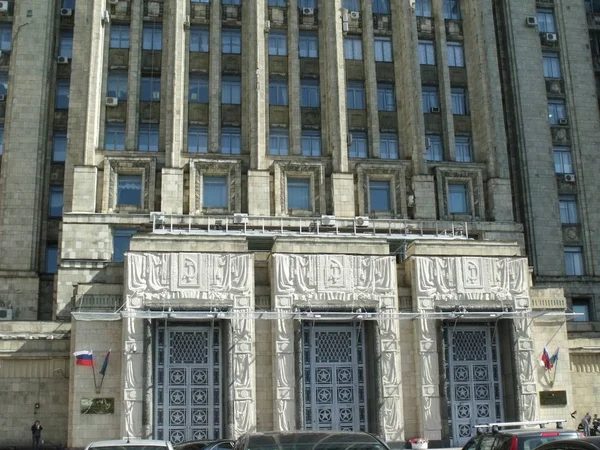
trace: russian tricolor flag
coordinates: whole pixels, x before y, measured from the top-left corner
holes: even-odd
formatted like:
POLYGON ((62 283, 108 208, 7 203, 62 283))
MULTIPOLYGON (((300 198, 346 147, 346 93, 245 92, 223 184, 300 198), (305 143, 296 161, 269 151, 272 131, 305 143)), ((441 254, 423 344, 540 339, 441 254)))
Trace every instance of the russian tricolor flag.
POLYGON ((553 362, 552 362, 548 353, 546 347, 544 347, 541 358, 541 362, 546 369, 549 370, 553 368, 553 362))
POLYGON ((91 351, 78 351, 73 353, 76 359, 76 364, 79 365, 88 366, 92 366, 94 365, 93 358, 93 352, 91 351))

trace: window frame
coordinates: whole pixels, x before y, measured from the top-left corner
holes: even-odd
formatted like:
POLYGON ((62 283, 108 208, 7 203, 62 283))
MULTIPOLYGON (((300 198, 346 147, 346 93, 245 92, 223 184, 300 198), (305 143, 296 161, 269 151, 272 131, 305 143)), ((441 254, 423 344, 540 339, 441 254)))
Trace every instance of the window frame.
POLYGON ((547 103, 548 111, 548 119, 550 125, 560 125, 560 120, 567 120, 567 108, 565 100, 561 99, 548 99, 548 105, 547 103))
POLYGON ((464 136, 455 136, 455 144, 456 162, 462 162, 469 163, 473 162, 473 156, 472 141, 470 137, 464 136))
POLYGON ((299 33, 299 39, 298 43, 299 47, 299 58, 319 58, 319 47, 318 34, 314 32, 303 31, 299 33))
POLYGON ((271 129, 269 133, 269 156, 288 156, 290 152, 289 131, 286 129, 271 129), (276 145, 272 144, 276 143, 276 145))
POLYGON ((432 1, 430 0, 415 0, 415 6, 414 4, 415 11, 415 15, 418 17, 432 17, 432 1))
POLYGON ((162 51, 162 46, 163 32, 161 23, 155 22, 157 23, 144 23, 142 29, 142 51, 162 51))
POLYGON ((360 131, 351 131, 351 143, 348 147, 348 158, 361 159, 365 159, 369 157, 369 153, 368 138, 367 133, 360 131))
POLYGON ((221 82, 221 104, 241 105, 241 77, 228 76, 226 77, 222 77, 221 82))
POLYGON ((389 0, 373 0, 372 3, 372 10, 374 14, 388 15, 391 13, 389 0))
POLYGON ((111 24, 110 29, 109 49, 130 49, 130 26, 121 24, 111 24))
POLYGON ((433 107, 434 108, 440 108, 439 95, 437 86, 422 86, 421 91, 422 102, 423 114, 430 114, 433 107))
MULTIPOLYGON (((68 57, 66 58, 72 59, 73 55, 73 30, 60 30, 59 37, 59 46, 58 55, 64 57, 68 57)), ((5 50, 1 47, 0 45, 0 49, 5 50)), ((1 34, 1 27, 0 32, 1 34)))
POLYGON ((143 194, 144 184, 143 175, 139 174, 119 173, 117 175, 116 187, 117 191, 116 200, 116 206, 128 208, 135 207, 142 208, 144 203, 143 194), (129 183, 136 181, 136 186, 139 179, 139 201, 136 203, 122 202, 122 181, 129 183))
POLYGON ((188 125, 187 142, 187 152, 197 154, 204 154, 208 153, 208 127, 202 126, 188 125), (192 137, 193 135, 198 145, 191 147, 194 140, 192 137), (202 146, 202 142, 206 143, 202 146))
POLYGON ((158 124, 144 123, 140 123, 138 129, 138 151, 143 152, 160 152, 160 130, 158 124))
POLYGON ((366 99, 365 86, 363 82, 353 81, 355 82, 347 82, 346 87, 346 105, 347 109, 356 110, 362 110, 366 109, 366 99))
POLYGON ((447 187, 447 215, 471 215, 472 211, 470 197, 470 188, 468 182, 458 181, 453 180, 448 182, 447 187), (461 208, 455 209, 456 203, 456 196, 459 195, 458 201, 460 204, 461 208))
POLYGON ((453 20, 458 21, 462 20, 460 8, 460 0, 443 0, 444 19, 449 20, 453 20))
POLYGON ((64 187, 61 185, 50 185, 48 201, 48 218, 60 218, 63 216, 64 198, 64 187))
POLYGON ((220 140, 221 146, 220 150, 221 154, 237 155, 241 153, 241 149, 242 145, 241 140, 241 128, 237 127, 223 127, 221 130, 221 136, 220 140), (230 145, 226 146, 224 144, 226 140, 229 140, 230 145), (233 145, 236 141, 240 144, 237 147, 233 145))
POLYGON ((114 97, 121 101, 127 101, 128 93, 128 76, 127 72, 119 71, 109 71, 107 75, 107 84, 106 93, 107 97, 114 97))
POLYGON ((190 36, 189 51, 192 53, 209 53, 210 49, 210 33, 208 27, 202 26, 190 26, 190 36))
POLYGON ((427 162, 437 162, 444 161, 444 150, 443 141, 441 135, 437 134, 426 134, 426 140, 428 140, 429 144, 426 149, 426 158, 427 162))
POLYGON ((573 174, 573 168, 572 153, 570 148, 561 146, 554 146, 553 149, 554 162, 555 174, 573 174), (560 169, 565 169, 567 166, 571 170, 567 171, 560 171, 560 169), (559 157, 559 161, 558 162, 557 157, 559 157), (568 159, 568 161, 565 160, 568 159))
POLYGON ((0 26, 0 51, 7 52, 12 52, 12 42, 13 38, 12 33, 13 29, 12 24, 6 23, 2 23, 0 26))
POLYGON ((556 20, 553 8, 537 8, 536 12, 538 23, 538 28, 539 32, 548 33, 556 33, 556 20))
POLYGON ((465 63, 464 46, 462 42, 452 41, 447 41, 447 47, 448 67, 457 67, 461 68, 465 67, 465 63))
POLYGON ((345 36, 343 41, 344 51, 344 60, 363 60, 363 47, 362 38, 358 36, 345 36))
POLYGON ((571 299, 572 309, 572 313, 583 313, 583 316, 574 316, 573 321, 576 322, 588 322, 592 320, 592 310, 591 306, 593 303, 591 298, 587 297, 576 297, 571 299))
POLYGON ((418 40, 418 47, 419 61, 420 65, 436 66, 436 55, 434 41, 430 40, 418 40))
MULTIPOLYGON (((66 160, 68 139, 67 141, 67 132, 60 130, 54 130, 52 140, 52 162, 57 163, 64 163, 66 160), (60 142, 65 144, 62 150, 57 151, 58 146, 56 144, 60 142), (58 155, 62 155, 62 159, 56 157, 58 155)), ((2 129, 4 126, 2 123, 2 129)), ((0 150, 0 154, 2 153, 0 150)))
POLYGON ((130 250, 130 246, 131 238, 136 234, 137 230, 133 229, 125 228, 113 228, 112 231, 112 251, 111 262, 116 263, 120 263, 124 262, 124 257, 126 252, 130 250), (121 238, 124 238, 123 243, 126 239, 127 244, 125 248, 121 251, 121 249, 117 249, 117 242, 121 242, 121 238))
POLYGON ((380 214, 393 213, 393 204, 394 202, 392 188, 392 184, 390 179, 380 179, 376 177, 368 177, 368 184, 369 214, 380 214), (375 204, 379 202, 382 199, 381 194, 382 190, 385 190, 387 194, 387 207, 374 209, 375 204), (377 202, 373 201, 377 198, 377 202))
POLYGON ((44 261, 44 274, 56 274, 58 270, 59 264, 59 251, 58 244, 47 244, 44 253, 45 256, 44 261))
POLYGON ((544 77, 548 79, 562 79, 562 70, 560 62, 560 56, 558 52, 544 51, 546 52, 542 52, 542 57, 544 77))
POLYGON ((288 37, 286 32, 281 30, 275 30, 268 33, 268 56, 288 56, 288 37))
POLYGON ((375 58, 375 62, 393 62, 393 58, 392 41, 390 37, 384 36, 375 36, 373 41, 375 58))
POLYGON ((452 115, 468 115, 469 113, 467 96, 467 92, 465 88, 451 88, 451 95, 452 115))
POLYGON ((194 103, 209 104, 209 77, 202 75, 190 75, 188 82, 188 103, 194 103), (194 98, 195 95, 198 98, 194 98))
POLYGON ((288 106, 289 102, 288 91, 288 80, 279 78, 271 78, 269 81, 269 106, 288 106))
POLYGON ((55 102, 55 110, 68 110, 70 101, 70 81, 67 79, 60 79, 56 81, 55 102))
MULTIPOLYGON (((288 175, 286 178, 286 206, 288 213, 311 211, 313 210, 313 206, 312 189, 310 177, 294 176, 288 175), (290 187, 297 189, 306 189, 306 204, 304 202, 297 207, 292 207, 292 203, 291 201, 292 197, 290 187)), ((294 205, 295 205, 298 200, 294 200, 294 205)))
POLYGON ((139 102, 161 102, 161 78, 156 76, 142 76, 140 79, 140 85, 139 102))
POLYGON ((394 133, 380 133, 380 159, 387 159, 394 160, 399 159, 398 135, 394 133), (390 147, 394 147, 392 151, 390 151, 390 147), (383 151, 385 147, 385 152, 383 151))
POLYGON ((579 224, 579 217, 577 199, 576 195, 559 195, 559 214, 560 220, 562 225, 574 225, 579 224))
POLYGON ((300 84, 300 100, 302 108, 320 108, 320 87, 319 80, 307 79, 301 79, 300 84), (316 99, 316 102, 312 101, 316 99))
POLYGON ((224 28, 221 32, 221 50, 222 54, 241 54, 242 41, 241 40, 241 30, 238 28, 224 28))
POLYGON ((378 111, 385 111, 392 112, 396 110, 395 85, 391 83, 377 83, 377 101, 378 111))
POLYGON ((321 156, 321 134, 319 131, 311 130, 303 130, 301 136, 301 148, 302 156, 311 157, 317 157, 321 156), (306 142, 309 145, 305 145, 306 142))
POLYGON ((229 204, 230 198, 229 187, 229 177, 225 174, 214 174, 203 174, 202 179, 202 205, 203 209, 210 209, 229 210, 230 206, 229 204), (207 202, 208 197, 207 194, 207 185, 211 185, 211 181, 213 186, 217 186, 223 189, 219 194, 219 198, 220 202, 216 203, 211 202, 207 202))
POLYGON ((105 127, 104 138, 104 149, 107 151, 125 151, 125 135, 126 131, 124 123, 106 123, 105 127), (108 139, 109 135, 113 136, 112 142, 110 146, 107 144, 112 141, 108 139))
POLYGON ((565 271, 566 276, 585 276, 585 264, 583 256, 583 248, 580 246, 565 246, 564 249, 565 271))

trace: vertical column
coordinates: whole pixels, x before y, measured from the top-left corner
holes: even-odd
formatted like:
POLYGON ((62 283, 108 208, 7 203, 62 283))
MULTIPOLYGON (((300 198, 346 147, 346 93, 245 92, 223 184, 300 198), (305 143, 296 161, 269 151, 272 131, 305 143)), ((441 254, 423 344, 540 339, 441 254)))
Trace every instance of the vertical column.
POLYGON ((139 118, 138 114, 139 108, 139 98, 141 78, 142 35, 143 29, 143 22, 142 18, 143 10, 143 2, 130 2, 131 13, 130 34, 129 62, 128 77, 126 141, 125 146, 126 150, 136 150, 139 122, 139 118))
POLYGON ((513 320, 514 332, 514 337, 513 342, 516 342, 514 357, 514 365, 516 369, 518 382, 515 388, 517 395, 517 403, 519 410, 519 420, 524 421, 532 421, 538 419, 537 387, 534 374, 535 360, 534 349, 530 323, 526 318, 513 320))
POLYGON ((363 4, 362 18, 363 38, 363 48, 365 76, 365 83, 367 99, 367 121, 368 125, 369 157, 379 158, 380 154, 380 137, 377 86, 377 80, 374 49, 374 33, 372 2, 366 1, 363 4))
POLYGON ((275 360, 273 364, 274 374, 274 403, 275 403, 273 424, 276 431, 294 431, 296 427, 295 369, 295 365, 293 320, 285 318, 292 313, 291 297, 274 296, 275 311, 281 316, 276 321, 273 329, 274 337, 274 354, 275 360))
POLYGON ((139 348, 144 348, 144 324, 143 320, 134 318, 135 311, 129 306, 126 310, 132 315, 126 316, 123 320, 123 337, 122 341, 124 346, 121 363, 122 371, 121 375, 123 382, 122 398, 123 412, 121 423, 121 436, 133 439, 138 439, 144 437, 143 414, 143 400, 145 395, 144 386, 143 370, 144 364, 144 355, 136 350, 139 348))
POLYGON ((295 155, 302 155, 301 143, 302 125, 301 108, 300 63, 298 50, 299 46, 298 7, 298 0, 288 0, 288 38, 289 42, 288 49, 288 84, 290 93, 289 98, 289 118, 290 150, 290 154, 295 155))
POLYGON ((211 3, 210 8, 210 36, 209 87, 209 153, 220 153, 221 145, 221 63, 222 53, 221 30, 221 2, 216 1, 211 3))

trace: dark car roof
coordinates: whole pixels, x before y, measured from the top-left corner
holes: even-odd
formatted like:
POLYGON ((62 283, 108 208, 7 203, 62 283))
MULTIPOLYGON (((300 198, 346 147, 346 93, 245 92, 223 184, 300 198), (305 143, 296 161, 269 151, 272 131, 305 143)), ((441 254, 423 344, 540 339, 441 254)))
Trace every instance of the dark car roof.
MULTIPOLYGON (((530 436, 538 436, 542 433, 558 433, 562 435, 565 434, 576 434, 579 432, 577 430, 556 428, 516 428, 512 429, 502 429, 493 434, 498 434, 513 435, 525 437, 530 436)), ((492 432, 482 433, 483 434, 492 434, 492 432)))
POLYGON ((308 444, 316 444, 320 447, 326 448, 330 444, 336 443, 336 449, 340 448, 338 444, 343 443, 348 443, 348 447, 352 446, 361 445, 379 446, 385 449, 389 448, 379 439, 375 436, 365 432, 322 431, 295 431, 293 432, 272 432, 254 433, 246 435, 248 442, 248 446, 251 448, 269 447, 285 445, 302 447, 308 444))
POLYGON ((536 450, 554 449, 561 448, 572 448, 587 449, 591 450, 600 449, 600 437, 586 437, 584 438, 572 439, 568 439, 550 442, 536 448, 536 450))
POLYGON ((178 444, 173 446, 175 450, 201 449, 210 447, 215 445, 229 442, 233 445, 235 441, 230 439, 217 439, 215 440, 201 440, 189 441, 178 444))

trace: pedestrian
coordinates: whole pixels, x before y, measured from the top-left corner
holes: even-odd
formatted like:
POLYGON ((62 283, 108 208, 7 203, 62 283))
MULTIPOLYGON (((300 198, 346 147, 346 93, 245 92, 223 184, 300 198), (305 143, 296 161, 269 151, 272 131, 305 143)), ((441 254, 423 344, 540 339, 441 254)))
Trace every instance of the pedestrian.
POLYGON ((591 416, 588 411, 584 416, 581 421, 581 425, 582 425, 585 436, 588 437, 590 436, 590 426, 592 417, 591 416))
POLYGON ((31 429, 32 433, 32 446, 33 450, 38 450, 42 447, 40 447, 40 443, 44 441, 41 440, 41 433, 43 429, 39 420, 38 420, 32 425, 31 429))

